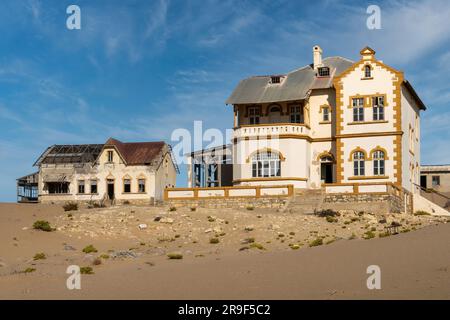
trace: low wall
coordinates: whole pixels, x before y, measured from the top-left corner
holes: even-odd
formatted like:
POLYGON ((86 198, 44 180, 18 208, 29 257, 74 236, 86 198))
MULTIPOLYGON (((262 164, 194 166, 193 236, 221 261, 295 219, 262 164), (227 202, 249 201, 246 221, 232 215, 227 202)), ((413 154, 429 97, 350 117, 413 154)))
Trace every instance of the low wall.
MULTIPOLYGON (((75 202, 82 206, 88 206, 94 203, 98 204, 102 202, 102 200, 94 199, 90 199, 86 196, 85 199, 76 198, 70 195, 55 195, 39 195, 38 202, 45 204, 50 204, 63 205, 69 202, 75 202)), ((114 202, 115 205, 127 204, 136 205, 155 205, 155 202, 153 197, 149 199, 148 198, 134 199, 115 199, 114 202)), ((109 200, 105 200, 106 205, 110 203, 109 200)))
POLYGON ((254 208, 272 208, 276 209, 285 207, 288 202, 288 198, 276 197, 266 197, 262 198, 227 198, 219 199, 215 198, 203 199, 186 199, 168 200, 164 203, 170 207, 184 207, 191 208, 195 207, 208 208, 236 208, 243 209, 251 207, 254 208))
POLYGON ((398 187, 391 183, 355 184, 344 184, 328 185, 325 186, 326 193, 322 207, 324 209, 328 209, 341 210, 350 209, 358 211, 369 211, 375 213, 412 213, 413 210, 412 195, 408 192, 398 187))
POLYGON ((264 208, 279 208, 285 206, 288 200, 293 194, 293 185, 286 185, 264 186, 245 186, 223 187, 201 188, 169 188, 165 190, 164 199, 165 203, 170 206, 179 207, 195 207, 218 208, 245 208, 249 207, 264 208))

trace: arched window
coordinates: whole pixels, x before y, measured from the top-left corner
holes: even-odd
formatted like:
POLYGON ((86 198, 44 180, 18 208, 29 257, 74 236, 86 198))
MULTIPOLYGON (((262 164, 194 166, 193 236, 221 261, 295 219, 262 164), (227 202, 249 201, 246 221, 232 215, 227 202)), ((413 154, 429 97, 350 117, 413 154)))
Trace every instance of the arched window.
POLYGON ((272 177, 281 176, 280 158, 279 154, 272 152, 268 151, 266 152, 256 153, 252 158, 252 177, 272 177))
POLYGON ((371 67, 368 65, 366 65, 364 69, 365 78, 371 78, 371 67))
POLYGON ((357 151, 353 153, 354 171, 354 176, 364 176, 365 174, 365 157, 364 153, 360 151, 357 151))
POLYGON ((377 150, 379 151, 375 151, 373 155, 373 163, 374 175, 377 176, 381 176, 385 174, 385 154, 383 151, 377 150))

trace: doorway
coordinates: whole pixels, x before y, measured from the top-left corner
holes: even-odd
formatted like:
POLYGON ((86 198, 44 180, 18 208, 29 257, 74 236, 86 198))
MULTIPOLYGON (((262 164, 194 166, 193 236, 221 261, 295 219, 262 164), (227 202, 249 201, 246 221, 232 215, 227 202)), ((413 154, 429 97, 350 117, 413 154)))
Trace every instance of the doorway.
POLYGON ((108 196, 110 200, 114 200, 115 196, 114 191, 114 180, 110 179, 108 179, 107 184, 107 188, 108 196))
POLYGON ((422 175, 420 179, 420 185, 422 188, 427 189, 427 177, 426 175, 422 175))
POLYGON ((268 115, 269 117, 269 123, 280 123, 281 121, 281 108, 277 106, 273 106, 275 107, 271 107, 268 115))
POLYGON ((321 178, 321 182, 324 183, 333 183, 333 160, 334 159, 329 156, 325 156, 320 159, 321 165, 320 170, 321 178))

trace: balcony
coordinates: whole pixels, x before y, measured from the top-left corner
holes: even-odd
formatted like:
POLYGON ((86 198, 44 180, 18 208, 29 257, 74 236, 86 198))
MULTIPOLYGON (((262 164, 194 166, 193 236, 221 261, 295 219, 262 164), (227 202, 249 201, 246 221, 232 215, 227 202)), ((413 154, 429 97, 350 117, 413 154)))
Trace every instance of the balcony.
POLYGON ((272 124, 244 125, 242 125, 234 129, 233 138, 250 138, 261 137, 259 138, 269 137, 273 139, 282 136, 309 136, 310 132, 309 126, 305 124, 289 123, 274 123, 272 124))

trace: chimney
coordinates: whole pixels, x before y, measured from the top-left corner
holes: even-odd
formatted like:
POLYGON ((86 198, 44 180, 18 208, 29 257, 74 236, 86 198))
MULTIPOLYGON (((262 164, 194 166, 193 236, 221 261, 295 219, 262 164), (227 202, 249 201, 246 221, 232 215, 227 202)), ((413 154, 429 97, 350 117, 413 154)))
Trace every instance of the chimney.
POLYGON ((319 45, 315 45, 313 48, 313 66, 316 71, 317 69, 317 68, 322 66, 322 50, 319 45))

